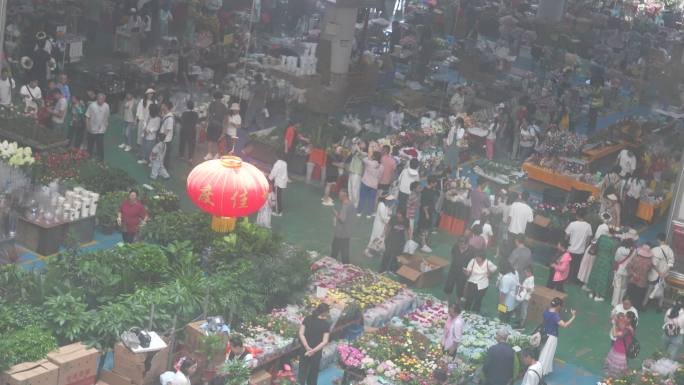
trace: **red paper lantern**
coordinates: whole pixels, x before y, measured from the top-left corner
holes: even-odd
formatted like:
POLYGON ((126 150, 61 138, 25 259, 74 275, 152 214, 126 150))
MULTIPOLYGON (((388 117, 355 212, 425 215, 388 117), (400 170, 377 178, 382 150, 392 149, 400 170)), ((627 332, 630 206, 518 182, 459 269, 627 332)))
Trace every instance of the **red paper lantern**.
POLYGON ((201 210, 213 214, 212 229, 219 232, 233 231, 237 217, 247 216, 259 210, 267 200, 269 189, 269 184, 263 173, 253 165, 242 161, 239 157, 231 156, 225 156, 220 159, 203 162, 195 167, 188 176, 186 189, 190 198, 201 210))

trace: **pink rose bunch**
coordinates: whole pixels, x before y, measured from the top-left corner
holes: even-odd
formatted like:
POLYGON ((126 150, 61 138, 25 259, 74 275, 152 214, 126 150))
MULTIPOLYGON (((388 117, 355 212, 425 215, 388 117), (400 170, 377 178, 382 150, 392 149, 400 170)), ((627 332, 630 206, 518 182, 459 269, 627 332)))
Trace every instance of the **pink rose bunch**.
POLYGON ((362 368, 362 363, 366 355, 358 349, 350 345, 346 344, 338 344, 337 351, 341 361, 346 367, 357 368, 362 368))

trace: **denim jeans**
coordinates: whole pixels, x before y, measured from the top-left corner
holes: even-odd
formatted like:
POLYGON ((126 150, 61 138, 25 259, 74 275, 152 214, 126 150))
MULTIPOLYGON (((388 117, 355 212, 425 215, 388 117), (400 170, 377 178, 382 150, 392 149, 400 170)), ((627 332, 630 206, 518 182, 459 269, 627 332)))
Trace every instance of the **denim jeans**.
POLYGON ((151 152, 155 144, 156 140, 152 139, 153 140, 143 139, 143 143, 141 149, 140 159, 147 161, 149 161, 149 158, 151 154, 151 152))
POLYGON ((681 347, 684 342, 684 335, 672 336, 666 336, 664 333, 662 337, 665 349, 670 359, 675 360, 681 347))
POLYGON ((123 129, 122 127, 123 133, 122 131, 123 137, 123 142, 127 145, 132 147, 137 141, 137 127, 135 122, 124 122, 123 129))
POLYGON ((368 186, 362 182, 360 187, 359 202, 357 212, 369 216, 374 214, 375 202, 376 194, 377 190, 372 188, 368 186))

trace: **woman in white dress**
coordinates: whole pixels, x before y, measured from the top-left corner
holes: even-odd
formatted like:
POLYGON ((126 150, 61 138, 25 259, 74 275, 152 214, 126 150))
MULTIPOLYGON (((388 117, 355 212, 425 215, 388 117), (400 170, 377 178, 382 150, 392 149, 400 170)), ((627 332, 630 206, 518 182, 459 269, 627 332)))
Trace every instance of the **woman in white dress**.
POLYGON ((149 116, 149 106, 156 103, 155 98, 156 93, 155 90, 150 88, 151 89, 147 89, 143 97, 139 101, 136 110, 135 116, 137 123, 137 143, 140 147, 143 144, 144 130, 148 120, 149 116))
POLYGON ((371 235, 368 245, 365 251, 365 255, 370 258, 372 258, 374 253, 381 253, 384 249, 384 240, 386 227, 390 220, 392 215, 392 211, 389 204, 395 199, 392 195, 385 195, 380 197, 379 202, 374 219, 371 235))
POLYGON ((542 365, 542 377, 552 373, 553 369, 553 363, 558 342, 559 328, 566 328, 573 322, 576 316, 576 311, 571 308, 571 318, 566 321, 562 320, 560 313, 563 305, 563 300, 557 297, 551 301, 550 308, 546 310, 543 315, 543 334, 547 334, 547 339, 542 349, 539 357, 539 361, 542 365))
POLYGON ((591 243, 591 246, 586 248, 586 249, 579 268, 577 277, 583 284, 582 289, 585 291, 590 291, 586 285, 589 279, 594 262, 595 256, 595 245, 601 235, 607 235, 609 232, 609 226, 608 224, 612 219, 609 213, 604 213, 601 215, 603 222, 598 227, 591 243))

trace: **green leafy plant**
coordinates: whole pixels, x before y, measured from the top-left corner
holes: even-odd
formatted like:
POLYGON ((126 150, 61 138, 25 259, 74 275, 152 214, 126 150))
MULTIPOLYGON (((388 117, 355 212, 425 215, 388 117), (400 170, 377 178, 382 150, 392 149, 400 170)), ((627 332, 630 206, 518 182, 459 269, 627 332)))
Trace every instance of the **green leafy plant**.
POLYGON ((32 306, 24 303, 15 303, 13 304, 0 302, 0 335, 4 335, 31 326, 44 325, 45 317, 41 308, 32 306))
POLYGON ((199 348, 199 352, 206 358, 206 368, 208 369, 215 361, 220 355, 225 353, 226 346, 224 341, 221 335, 215 334, 210 334, 201 336, 199 348))
POLYGON ((57 348, 57 341, 49 332, 39 326, 29 326, 27 328, 10 333, 0 338, 0 370, 4 370, 19 363, 44 359, 49 352, 57 348))
POLYGON ((119 212, 122 202, 128 197, 128 192, 124 191, 115 191, 106 193, 99 199, 96 215, 98 225, 103 232, 108 233, 116 231, 119 227, 117 223, 118 212, 119 212))
POLYGON ((86 189, 102 194, 115 191, 127 191, 136 185, 135 181, 125 170, 118 168, 114 168, 93 159, 90 159, 83 163, 81 167, 80 176, 74 180, 86 189))
POLYGON ((178 211, 165 213, 150 218, 148 222, 141 230, 141 237, 148 242, 155 243, 161 245, 167 245, 177 241, 189 241, 192 245, 194 251, 199 252, 211 244, 214 239, 219 236, 210 229, 210 216, 204 213, 198 212, 188 214, 188 213, 178 211))
POLYGON ((225 385, 246 385, 249 381, 250 376, 251 372, 247 364, 244 360, 229 360, 223 364, 219 371, 220 374, 226 378, 226 382, 225 385))
POLYGON ((87 331, 92 313, 87 311, 86 305, 81 298, 75 297, 70 293, 66 293, 48 298, 42 307, 45 315, 45 324, 49 330, 52 330, 58 339, 60 345, 65 345, 82 339, 87 331))
POLYGON ((265 298, 262 287, 262 282, 254 280, 254 273, 255 265, 250 261, 242 259, 229 264, 222 264, 217 268, 215 273, 208 278, 209 306, 209 312, 222 315, 228 324, 236 324, 241 320, 252 319, 265 309, 265 298))

